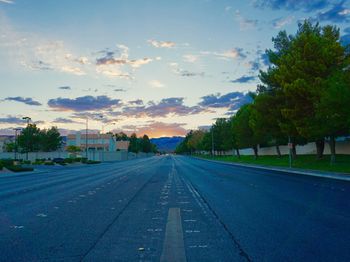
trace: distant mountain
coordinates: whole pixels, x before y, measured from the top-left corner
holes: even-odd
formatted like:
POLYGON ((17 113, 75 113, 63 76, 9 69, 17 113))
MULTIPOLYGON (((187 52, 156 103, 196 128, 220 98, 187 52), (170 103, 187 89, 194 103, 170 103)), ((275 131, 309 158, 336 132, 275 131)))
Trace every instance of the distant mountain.
POLYGON ((160 152, 164 152, 162 151, 169 152, 173 152, 178 144, 182 142, 184 139, 183 137, 179 137, 175 136, 177 137, 168 137, 152 138, 150 139, 151 143, 155 144, 160 152))

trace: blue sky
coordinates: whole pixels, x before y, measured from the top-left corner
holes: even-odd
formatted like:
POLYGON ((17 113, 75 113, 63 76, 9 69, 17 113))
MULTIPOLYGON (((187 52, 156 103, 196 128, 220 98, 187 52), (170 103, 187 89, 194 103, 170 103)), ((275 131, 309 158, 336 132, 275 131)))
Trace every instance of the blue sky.
POLYGON ((350 1, 300 0, 266 0, 234 1, 216 0, 144 1, 120 0, 78 1, 0 0, 0 91, 0 133, 13 133, 12 128, 23 125, 22 116, 29 116, 41 127, 58 126, 64 133, 85 128, 85 118, 89 118, 90 128, 96 130, 135 131, 139 134, 147 133, 153 137, 185 134, 187 130, 209 125, 218 117, 226 117, 250 100, 245 93, 255 90, 259 81, 257 77, 259 70, 268 66, 264 53, 266 49, 272 48, 271 38, 282 29, 294 35, 298 21, 309 18, 324 24, 333 24, 340 27, 344 42, 350 42, 350 1))

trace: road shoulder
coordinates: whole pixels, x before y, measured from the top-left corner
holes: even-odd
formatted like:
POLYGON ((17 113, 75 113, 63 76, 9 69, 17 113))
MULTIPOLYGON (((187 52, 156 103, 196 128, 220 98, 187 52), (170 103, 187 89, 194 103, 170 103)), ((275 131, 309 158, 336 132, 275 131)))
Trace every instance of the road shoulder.
POLYGON ((272 171, 282 173, 294 174, 301 175, 318 177, 323 178, 333 179, 346 181, 350 181, 350 174, 343 173, 329 172, 313 170, 308 170, 292 168, 287 168, 271 166, 266 166, 250 164, 245 164, 230 162, 214 160, 204 158, 196 157, 191 157, 200 160, 206 161, 228 165, 240 167, 257 169, 262 170, 272 171))

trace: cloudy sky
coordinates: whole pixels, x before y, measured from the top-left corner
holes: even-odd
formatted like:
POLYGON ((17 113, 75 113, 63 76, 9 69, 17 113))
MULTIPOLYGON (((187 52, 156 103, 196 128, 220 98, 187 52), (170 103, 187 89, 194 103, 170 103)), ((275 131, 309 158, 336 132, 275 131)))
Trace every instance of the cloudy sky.
POLYGON ((254 91, 259 81, 257 77, 259 70, 268 67, 268 62, 264 54, 265 50, 272 47, 271 39, 282 29, 294 35, 298 21, 309 18, 322 24, 334 24, 340 27, 344 43, 350 42, 350 1, 302 0, 249 0, 245 1, 213 0, 120 0, 78 1, 64 0, 56 1, 34 0, 0 0, 0 133, 13 134, 12 128, 24 125, 22 117, 27 115, 42 128, 54 125, 66 132, 83 129, 88 117, 90 129, 107 131, 114 130, 135 131, 139 134, 148 133, 151 137, 184 135, 187 130, 209 125, 217 118, 230 115, 243 104, 249 102, 248 91, 254 91))

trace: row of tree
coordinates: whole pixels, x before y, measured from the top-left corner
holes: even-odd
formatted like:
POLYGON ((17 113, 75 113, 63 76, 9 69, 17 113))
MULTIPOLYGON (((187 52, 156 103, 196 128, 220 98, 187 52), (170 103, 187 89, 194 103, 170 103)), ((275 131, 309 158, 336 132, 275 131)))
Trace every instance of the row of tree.
POLYGON ((271 64, 266 71, 260 71, 259 77, 262 84, 258 85, 256 93, 251 93, 254 102, 242 106, 230 119, 218 119, 209 132, 199 130, 188 133, 185 140, 177 148, 177 153, 191 152, 195 150, 210 150, 213 143, 215 150, 221 150, 238 149, 252 147, 256 158, 258 155, 258 145, 276 145, 276 153, 280 156, 279 145, 286 144, 289 140, 293 145, 293 157, 296 157, 295 145, 302 145, 308 142, 316 142, 317 157, 322 158, 324 150, 325 140, 329 142, 333 162, 335 161, 336 147, 336 138, 340 136, 346 136, 350 134, 350 45, 345 46, 341 44, 339 28, 328 25, 323 27, 306 20, 300 24, 296 35, 288 35, 284 30, 272 39, 275 49, 265 51, 271 64))
POLYGON ((42 129, 38 128, 35 124, 29 124, 26 128, 22 129, 21 133, 18 136, 15 142, 6 144, 6 149, 9 153, 15 151, 24 153, 25 152, 32 152, 43 151, 45 152, 54 151, 60 148, 62 143, 62 138, 57 128, 58 127, 52 127, 48 129, 42 129))
POLYGON ((151 142, 149 138, 146 134, 141 137, 138 138, 136 134, 134 133, 130 135, 130 137, 126 134, 122 132, 114 134, 116 141, 129 141, 129 149, 128 147, 129 152, 140 153, 138 152, 151 153, 157 153, 158 151, 156 145, 152 143, 151 142))

